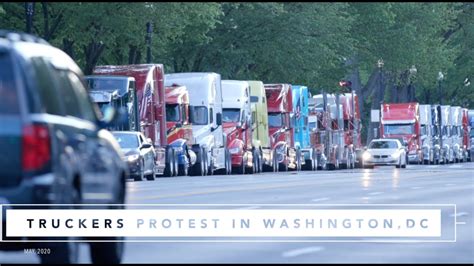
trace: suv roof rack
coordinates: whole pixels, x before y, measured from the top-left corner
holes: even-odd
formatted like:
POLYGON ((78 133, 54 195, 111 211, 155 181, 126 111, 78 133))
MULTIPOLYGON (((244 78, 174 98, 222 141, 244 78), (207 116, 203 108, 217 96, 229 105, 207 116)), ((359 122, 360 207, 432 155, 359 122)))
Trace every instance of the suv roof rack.
POLYGON ((12 42, 17 41, 31 42, 43 44, 50 45, 48 42, 41 38, 33 35, 22 32, 13 31, 5 30, 0 30, 0 38, 4 38, 12 42))

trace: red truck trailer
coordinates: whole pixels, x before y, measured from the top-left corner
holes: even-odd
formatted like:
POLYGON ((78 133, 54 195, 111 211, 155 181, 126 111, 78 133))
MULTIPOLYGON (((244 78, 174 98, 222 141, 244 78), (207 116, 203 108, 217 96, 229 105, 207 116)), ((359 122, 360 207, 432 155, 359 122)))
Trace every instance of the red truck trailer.
POLYGON ((299 170, 301 166, 301 153, 295 148, 294 139, 294 129, 295 119, 292 107, 292 96, 291 85, 287 84, 264 84, 267 100, 269 128, 269 134, 271 141, 272 147, 275 152, 275 156, 274 157, 278 165, 279 171, 287 171, 289 167, 293 170, 299 170))
POLYGON ((423 154, 421 148, 421 132, 420 119, 419 104, 415 102, 409 103, 394 103, 382 104, 381 108, 380 127, 381 138, 398 138, 407 148, 407 158, 410 163, 414 163, 421 164, 423 161, 423 154))
POLYGON ((164 174, 170 176, 176 175, 178 171, 178 165, 173 154, 173 150, 168 148, 166 131, 165 100, 164 72, 162 64, 138 64, 134 65, 111 65, 97 66, 92 73, 95 75, 118 76, 126 76, 135 78, 138 102, 139 122, 140 130, 148 138, 152 140, 156 153, 156 161, 155 172, 164 174))

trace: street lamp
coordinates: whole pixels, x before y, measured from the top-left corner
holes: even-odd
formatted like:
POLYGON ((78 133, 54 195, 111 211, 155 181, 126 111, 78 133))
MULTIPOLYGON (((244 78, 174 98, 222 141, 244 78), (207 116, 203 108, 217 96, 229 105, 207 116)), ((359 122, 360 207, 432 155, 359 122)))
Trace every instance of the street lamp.
POLYGON ((444 81, 444 74, 440 71, 439 71, 437 79, 438 81, 438 88, 439 100, 441 106, 442 104, 442 92, 441 83, 443 79, 444 81))
POLYGON ((146 25, 146 30, 147 32, 146 37, 147 53, 147 63, 150 64, 152 60, 151 57, 151 42, 152 28, 152 24, 151 22, 147 22, 146 25))
POLYGON ((27 33, 31 33, 32 25, 32 20, 34 13, 34 3, 30 2, 26 2, 25 4, 26 20, 26 31, 27 33))

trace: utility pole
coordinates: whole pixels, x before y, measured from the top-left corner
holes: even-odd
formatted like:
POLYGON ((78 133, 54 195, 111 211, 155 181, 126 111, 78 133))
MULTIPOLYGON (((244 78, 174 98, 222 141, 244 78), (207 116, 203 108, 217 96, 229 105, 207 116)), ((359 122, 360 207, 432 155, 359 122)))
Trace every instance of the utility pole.
POLYGON ((25 4, 26 20, 26 31, 27 33, 31 33, 32 29, 32 21, 34 13, 34 3, 30 2, 26 2, 25 4))
POLYGON ((152 28, 152 24, 151 22, 147 22, 146 25, 146 37, 147 53, 147 62, 149 65, 152 61, 151 54, 151 44, 152 28))

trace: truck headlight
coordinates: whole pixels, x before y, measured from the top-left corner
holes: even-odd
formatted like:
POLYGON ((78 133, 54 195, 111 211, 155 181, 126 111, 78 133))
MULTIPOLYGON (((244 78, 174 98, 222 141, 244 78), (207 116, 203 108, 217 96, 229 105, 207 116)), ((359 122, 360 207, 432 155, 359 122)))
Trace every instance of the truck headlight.
POLYGON ((126 157, 127 161, 132 162, 138 160, 140 156, 139 154, 132 154, 134 155, 130 155, 126 157))
POLYGON ((371 154, 368 152, 364 152, 362 156, 362 159, 365 161, 370 159, 371 158, 371 154))

